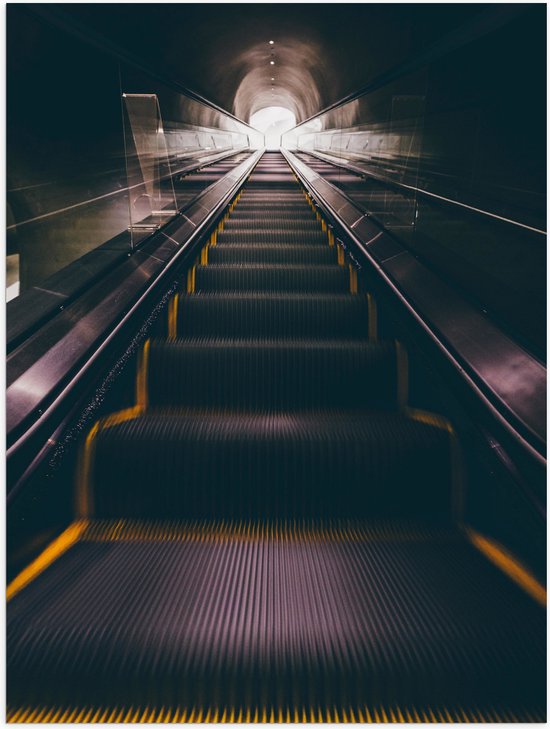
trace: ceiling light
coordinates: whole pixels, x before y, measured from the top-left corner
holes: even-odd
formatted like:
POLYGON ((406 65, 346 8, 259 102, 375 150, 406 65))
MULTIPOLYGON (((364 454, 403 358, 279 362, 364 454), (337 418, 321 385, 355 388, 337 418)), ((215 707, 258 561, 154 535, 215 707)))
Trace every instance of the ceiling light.
POLYGON ((270 62, 270 65, 274 65, 275 63, 272 59, 270 62))
POLYGON ((271 39, 269 42, 270 45, 273 45, 274 43, 273 39, 272 41, 271 39))

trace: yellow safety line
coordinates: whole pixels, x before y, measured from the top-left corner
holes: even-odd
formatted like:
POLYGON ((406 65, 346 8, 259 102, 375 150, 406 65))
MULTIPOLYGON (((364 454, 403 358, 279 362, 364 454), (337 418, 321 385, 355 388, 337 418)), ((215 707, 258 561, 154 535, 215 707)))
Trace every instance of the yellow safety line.
POLYGON ((91 517, 93 513, 93 504, 91 484, 91 478, 92 464, 95 448, 96 437, 100 431, 140 417, 146 411, 148 404, 148 369, 150 346, 149 338, 144 344, 138 358, 135 392, 136 402, 134 406, 110 414, 98 420, 89 431, 81 452, 76 491, 76 513, 81 518, 91 517))
POLYGON ((368 321, 369 339, 374 342, 378 340, 377 321, 377 308, 376 301, 373 296, 369 293, 367 293, 368 309, 368 321))
POLYGON ((188 272, 187 285, 187 293, 191 294, 195 293, 195 266, 193 266, 188 272))
POLYGON ((136 407, 140 408, 142 413, 146 410, 148 405, 148 371, 150 347, 150 339, 147 339, 140 353, 138 364, 136 380, 136 407))
POLYGON ((91 487, 91 479, 92 463, 95 450, 96 437, 100 431, 139 417, 143 412, 143 408, 139 405, 133 406, 111 414, 97 421, 90 430, 87 436, 80 455, 76 491, 75 511, 79 518, 91 517, 93 513, 93 504, 91 487))
POLYGON ((330 229, 327 230, 329 245, 330 247, 334 247, 335 243, 335 239, 333 231, 330 229))
POLYGON ((41 554, 15 577, 13 581, 7 586, 7 602, 11 599, 32 581, 72 546, 76 543, 89 524, 87 520, 79 520, 71 524, 67 529, 45 548, 41 554))
POLYGON ((337 251, 338 263, 341 267, 345 265, 345 261, 344 252, 343 246, 339 245, 337 247, 337 251))
POLYGON ((95 442, 95 438, 99 429, 99 420, 92 427, 87 435, 79 460, 78 477, 76 488, 76 513, 81 517, 85 517, 91 514, 91 496, 89 487, 90 481, 91 466, 94 452, 95 442))
POLYGON ((403 410, 407 407, 409 391, 408 353, 406 349, 398 340, 395 341, 396 355, 397 377, 397 401, 399 409, 403 410))
POLYGON ((449 433, 454 433, 454 430, 451 424, 446 418, 435 413, 414 408, 407 408, 406 413, 408 417, 416 421, 425 423, 446 431, 449 433))
POLYGON ((168 311, 168 339, 173 340, 177 338, 177 322, 179 299, 179 294, 175 293, 171 300, 169 304, 168 311))
POLYGON ((349 263, 350 285, 350 294, 357 294, 358 289, 357 286, 357 270, 349 263))
POLYGON ((497 542, 480 534, 471 528, 467 528, 465 531, 471 543, 490 561, 494 564, 512 580, 517 584, 539 604, 544 607, 547 602, 547 591, 531 573, 526 569, 524 565, 511 554, 501 545, 497 542))
POLYGON ((209 247, 207 243, 202 249, 201 252, 201 256, 200 261, 201 265, 207 265, 208 261, 208 249, 209 247))

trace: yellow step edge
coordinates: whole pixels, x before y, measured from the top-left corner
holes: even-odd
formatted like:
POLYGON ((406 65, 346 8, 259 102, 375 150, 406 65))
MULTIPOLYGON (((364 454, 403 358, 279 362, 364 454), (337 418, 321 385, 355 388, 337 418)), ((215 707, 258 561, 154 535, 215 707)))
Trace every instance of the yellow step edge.
POLYGON ((187 282, 187 294, 191 294, 195 293, 195 272, 196 266, 194 266, 188 271, 187 282))
POLYGON ((170 301, 168 308, 168 340, 173 340, 177 338, 177 323, 179 300, 179 294, 175 292, 175 294, 170 301))
POLYGON ((63 554, 69 550, 80 538, 88 526, 88 520, 84 519, 74 522, 43 550, 41 554, 15 577, 13 581, 7 586, 6 597, 7 601, 9 601, 29 584, 63 554))
POLYGON ((350 294, 358 294, 357 271, 353 265, 349 264, 350 288, 350 294))
POLYGON ((545 607, 547 603, 547 590, 530 572, 523 564, 504 547, 494 540, 479 533, 471 528, 466 528, 465 532, 469 540, 483 555, 503 572, 541 606, 545 607))

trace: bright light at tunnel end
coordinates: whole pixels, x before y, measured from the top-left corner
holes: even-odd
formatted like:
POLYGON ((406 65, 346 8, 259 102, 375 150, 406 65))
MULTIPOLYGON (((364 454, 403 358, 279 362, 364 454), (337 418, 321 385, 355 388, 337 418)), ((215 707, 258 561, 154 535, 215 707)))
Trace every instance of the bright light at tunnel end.
POLYGON ((270 106, 262 109, 252 114, 249 121, 250 125, 265 134, 265 144, 267 150, 278 150, 280 146, 282 134, 296 126, 296 118, 294 114, 290 109, 279 106, 270 106))

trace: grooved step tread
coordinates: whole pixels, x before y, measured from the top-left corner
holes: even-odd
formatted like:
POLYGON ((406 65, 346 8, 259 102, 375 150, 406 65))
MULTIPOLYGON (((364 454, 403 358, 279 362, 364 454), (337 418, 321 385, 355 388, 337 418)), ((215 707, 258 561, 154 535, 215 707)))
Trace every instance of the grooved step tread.
POLYGON ((337 263, 337 253, 335 247, 318 246, 263 244, 256 245, 238 244, 227 244, 221 243, 210 248, 208 252, 208 264, 253 263, 298 264, 329 265, 337 263))
POLYGON ((148 361, 148 401, 151 408, 185 407, 241 410, 266 409, 292 411, 309 409, 390 410, 399 408, 401 391, 406 389, 406 363, 400 364, 400 347, 393 342, 373 343, 349 341, 299 340, 209 339, 152 341, 148 361))
POLYGON ((425 515, 449 521, 456 492, 452 477, 453 441, 443 420, 424 422, 395 413, 338 411, 252 412, 159 409, 130 420, 101 427, 95 438, 88 490, 93 496, 95 515, 113 517, 149 515, 211 518, 223 513, 228 517, 283 517, 334 516, 397 517, 425 515))
POLYGON ((312 292, 342 293, 350 291, 350 275, 347 269, 337 265, 316 266, 282 265, 266 264, 262 266, 247 264, 238 265, 234 264, 221 265, 197 265, 195 271, 195 291, 229 291, 233 290, 293 292, 305 291, 312 292))
POLYGON ((366 709, 418 716, 429 709, 452 716, 514 717, 518 720, 544 716, 544 645, 539 639, 545 628, 544 613, 458 534, 409 524, 372 526, 358 520, 343 522, 265 522, 137 523, 126 521, 92 523, 78 542, 9 603, 7 648, 10 706, 58 706, 148 708, 153 717, 161 710, 215 710, 233 707, 242 720, 259 709, 259 715, 313 708, 323 718, 335 713, 357 716, 366 709))
POLYGON ((227 292, 223 293, 212 292, 179 297, 177 331, 180 336, 240 337, 271 338, 277 337, 343 339, 369 339, 369 304, 366 297, 341 294, 319 294, 227 292))

